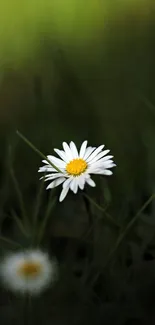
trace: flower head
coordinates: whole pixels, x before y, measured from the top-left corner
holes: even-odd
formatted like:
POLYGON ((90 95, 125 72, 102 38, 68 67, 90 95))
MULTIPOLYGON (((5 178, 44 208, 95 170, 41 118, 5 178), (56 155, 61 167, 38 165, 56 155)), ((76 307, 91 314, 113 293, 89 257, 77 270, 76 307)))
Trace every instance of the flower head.
POLYGON ((98 148, 94 147, 87 147, 87 141, 83 142, 79 151, 79 153, 77 149, 75 144, 71 141, 69 145, 65 142, 63 142, 63 150, 53 149, 58 154, 60 158, 51 155, 47 156, 48 161, 49 160, 59 168, 60 172, 58 172, 45 160, 43 160, 44 166, 39 168, 39 172, 42 172, 48 174, 44 176, 45 181, 52 181, 47 187, 47 189, 51 189, 63 183, 63 188, 60 196, 59 201, 62 201, 66 196, 69 190, 73 191, 76 195, 79 187, 82 191, 86 183, 93 187, 95 186, 95 182, 91 179, 90 174, 112 175, 112 171, 108 169, 116 166, 112 160, 113 156, 108 154, 110 150, 103 150, 104 145, 99 146, 98 148))
POLYGON ((38 294, 46 287, 50 284, 50 282, 55 280, 57 272, 56 263, 50 261, 48 255, 44 253, 39 250, 29 250, 21 252, 15 253, 5 257, 1 264, 0 269, 0 276, 3 283, 5 287, 14 291, 20 292, 24 294, 28 293, 32 295, 38 294))

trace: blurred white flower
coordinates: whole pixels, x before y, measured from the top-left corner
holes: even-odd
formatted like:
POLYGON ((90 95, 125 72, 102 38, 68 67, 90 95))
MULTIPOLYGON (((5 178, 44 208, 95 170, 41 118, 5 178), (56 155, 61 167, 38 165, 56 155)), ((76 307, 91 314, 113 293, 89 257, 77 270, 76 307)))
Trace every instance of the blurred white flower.
POLYGON ((103 150, 104 145, 99 146, 98 148, 94 147, 87 147, 87 141, 84 141, 81 146, 79 153, 74 142, 71 141, 69 145, 65 142, 63 142, 63 150, 53 149, 58 154, 60 158, 50 155, 47 156, 47 159, 57 166, 62 173, 58 172, 45 160, 43 160, 44 166, 39 168, 38 172, 48 173, 43 178, 47 181, 52 181, 47 187, 47 189, 51 189, 63 183, 63 188, 59 199, 60 203, 66 196, 70 188, 76 195, 78 190, 78 186, 82 191, 86 183, 93 187, 95 186, 95 182, 91 179, 90 174, 112 175, 112 171, 108 169, 116 166, 112 160, 113 156, 108 154, 110 150, 103 150))
POLYGON ((51 281, 55 281, 56 277, 57 271, 56 263, 49 260, 48 254, 44 253, 39 250, 29 250, 25 251, 19 252, 13 254, 7 255, 1 263, 0 268, 0 276, 3 283, 6 288, 16 292, 19 292, 23 294, 27 293, 32 295, 36 295, 43 291, 50 283, 51 281))

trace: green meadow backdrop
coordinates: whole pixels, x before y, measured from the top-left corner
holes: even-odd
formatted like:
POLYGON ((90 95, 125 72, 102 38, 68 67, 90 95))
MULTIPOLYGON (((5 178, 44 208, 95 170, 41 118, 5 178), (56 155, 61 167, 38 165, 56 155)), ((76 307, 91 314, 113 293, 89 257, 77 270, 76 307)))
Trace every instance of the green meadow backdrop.
MULTIPOLYGON (((108 204, 109 213, 115 218, 125 223, 131 219, 155 190, 155 4, 153 0, 103 0, 26 0, 5 0, 0 2, 0 149, 0 198, 1 226, 4 222, 4 233, 10 236, 11 226, 9 221, 3 220, 13 208, 20 214, 17 197, 9 171, 9 165, 13 166, 14 171, 24 198, 26 209, 30 212, 40 183, 37 171, 41 163, 40 157, 21 141, 16 134, 17 129, 21 132, 45 154, 52 154, 54 146, 60 148, 63 141, 75 141, 78 147, 86 138, 91 146, 97 146, 103 143, 112 153, 117 166, 112 177, 103 180, 97 179, 97 188, 89 190, 90 196, 97 200, 102 205, 108 204)), ((65 261, 69 257, 72 264, 76 264, 72 255, 78 246, 76 241, 87 225, 87 217, 80 197, 70 194, 62 204, 58 204, 52 220, 51 233, 54 243, 55 253, 65 261), (71 243, 66 254, 62 253, 65 242, 58 244, 61 238, 71 238, 71 243)), ((102 265, 102 261, 115 237, 107 225, 102 233, 98 227, 95 234, 97 239, 93 255, 95 270, 102 265)), ((68 301, 71 323, 73 310, 71 306, 72 296, 71 288, 75 286, 79 297, 78 306, 74 313, 81 308, 83 301, 89 300, 91 296, 89 289, 82 288, 80 294, 72 278, 71 285, 56 294, 57 304, 60 308, 59 302, 68 301)), ((153 239, 154 233, 150 235, 151 228, 155 226, 154 204, 146 211, 153 220, 146 236, 146 225, 138 238, 145 237, 153 239)), ((101 311, 99 319, 110 322, 111 310, 120 316, 120 310, 116 304, 113 309, 106 309, 105 314, 101 311)), ((112 284, 108 292, 110 296, 109 301, 115 304, 116 300, 115 294, 118 289, 112 284)), ((93 321, 86 313, 85 319, 81 316, 74 324, 93 321)), ((65 286, 66 277, 61 283, 61 288, 65 286)), ((105 301, 104 288, 102 298, 96 298, 105 301)), ((122 323, 118 321, 118 324, 126 324, 123 317, 122 323)), ((123 271, 119 269, 119 279, 123 271)), ((92 277, 89 273, 88 280, 92 277)), ((44 210, 42 206, 42 216, 44 210)))

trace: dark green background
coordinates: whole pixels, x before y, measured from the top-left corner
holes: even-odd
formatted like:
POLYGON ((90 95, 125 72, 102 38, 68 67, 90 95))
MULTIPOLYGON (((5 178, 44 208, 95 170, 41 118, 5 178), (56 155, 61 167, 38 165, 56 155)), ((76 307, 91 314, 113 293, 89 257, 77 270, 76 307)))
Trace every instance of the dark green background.
MULTIPOLYGON (((102 32, 96 32, 92 41, 87 44, 76 42, 76 37, 72 43, 50 38, 45 32, 40 37, 36 56, 17 67, 1 63, 2 69, 0 89, 0 202, 1 232, 11 238, 26 243, 10 218, 12 208, 21 217, 19 202, 8 170, 11 162, 20 187, 28 213, 31 219, 37 191, 40 184, 37 170, 41 163, 41 158, 21 141, 16 134, 17 128, 45 154, 52 154, 54 146, 60 148, 63 141, 75 141, 78 147, 86 138, 93 147, 103 143, 112 153, 117 166, 114 170, 114 175, 105 179, 95 178, 97 185, 96 189, 87 189, 90 196, 103 206, 108 205, 108 211, 123 227, 131 220, 149 197, 154 193, 155 183, 155 17, 154 5, 149 1, 147 14, 135 8, 129 11, 117 10, 117 15, 107 15, 102 32)), ((104 216, 99 222, 94 221, 93 232, 85 238, 89 226, 90 210, 94 220, 104 215, 90 205, 87 212, 82 196, 70 193, 62 204, 58 203, 51 214, 50 226, 45 237, 45 247, 56 256, 60 265, 59 282, 42 297, 34 302, 35 313, 33 324, 117 324, 154 324, 155 318, 154 308, 155 304, 155 212, 153 203, 141 213, 138 221, 115 253, 111 263, 102 271, 111 249, 114 245, 119 233, 104 216), (94 276, 99 272, 101 274, 96 283, 92 284, 94 276)), ((7 293, 1 288, 0 305, 0 315, 3 324, 13 324, 18 322, 18 305, 22 300, 7 293)), ((44 191, 42 205, 40 209, 40 219, 44 218, 44 213, 50 193, 44 191)), ((1 250, 2 254, 11 247, 4 245, 1 250)), ((22 324, 22 308, 19 323, 22 324)), ((61 192, 59 187, 55 193, 61 192)))

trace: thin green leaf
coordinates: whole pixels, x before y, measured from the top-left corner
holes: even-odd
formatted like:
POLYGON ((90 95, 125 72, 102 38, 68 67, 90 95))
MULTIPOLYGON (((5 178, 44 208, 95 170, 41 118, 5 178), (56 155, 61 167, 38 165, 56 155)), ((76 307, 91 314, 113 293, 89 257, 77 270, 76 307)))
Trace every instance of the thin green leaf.
POLYGON ((104 213, 107 219, 108 220, 114 224, 115 226, 120 227, 120 225, 116 222, 118 221, 116 221, 106 212, 106 208, 104 208, 99 205, 91 198, 86 194, 84 192, 83 194, 95 207, 99 210, 104 213))
POLYGON ((0 240, 1 240, 11 245, 18 246, 18 247, 22 247, 22 245, 16 242, 5 237, 0 235, 0 240))
POLYGON ((19 137, 32 149, 38 154, 39 154, 41 158, 45 159, 52 167, 60 173, 62 173, 60 169, 55 166, 46 156, 33 145, 30 141, 17 130, 16 132, 19 137))

